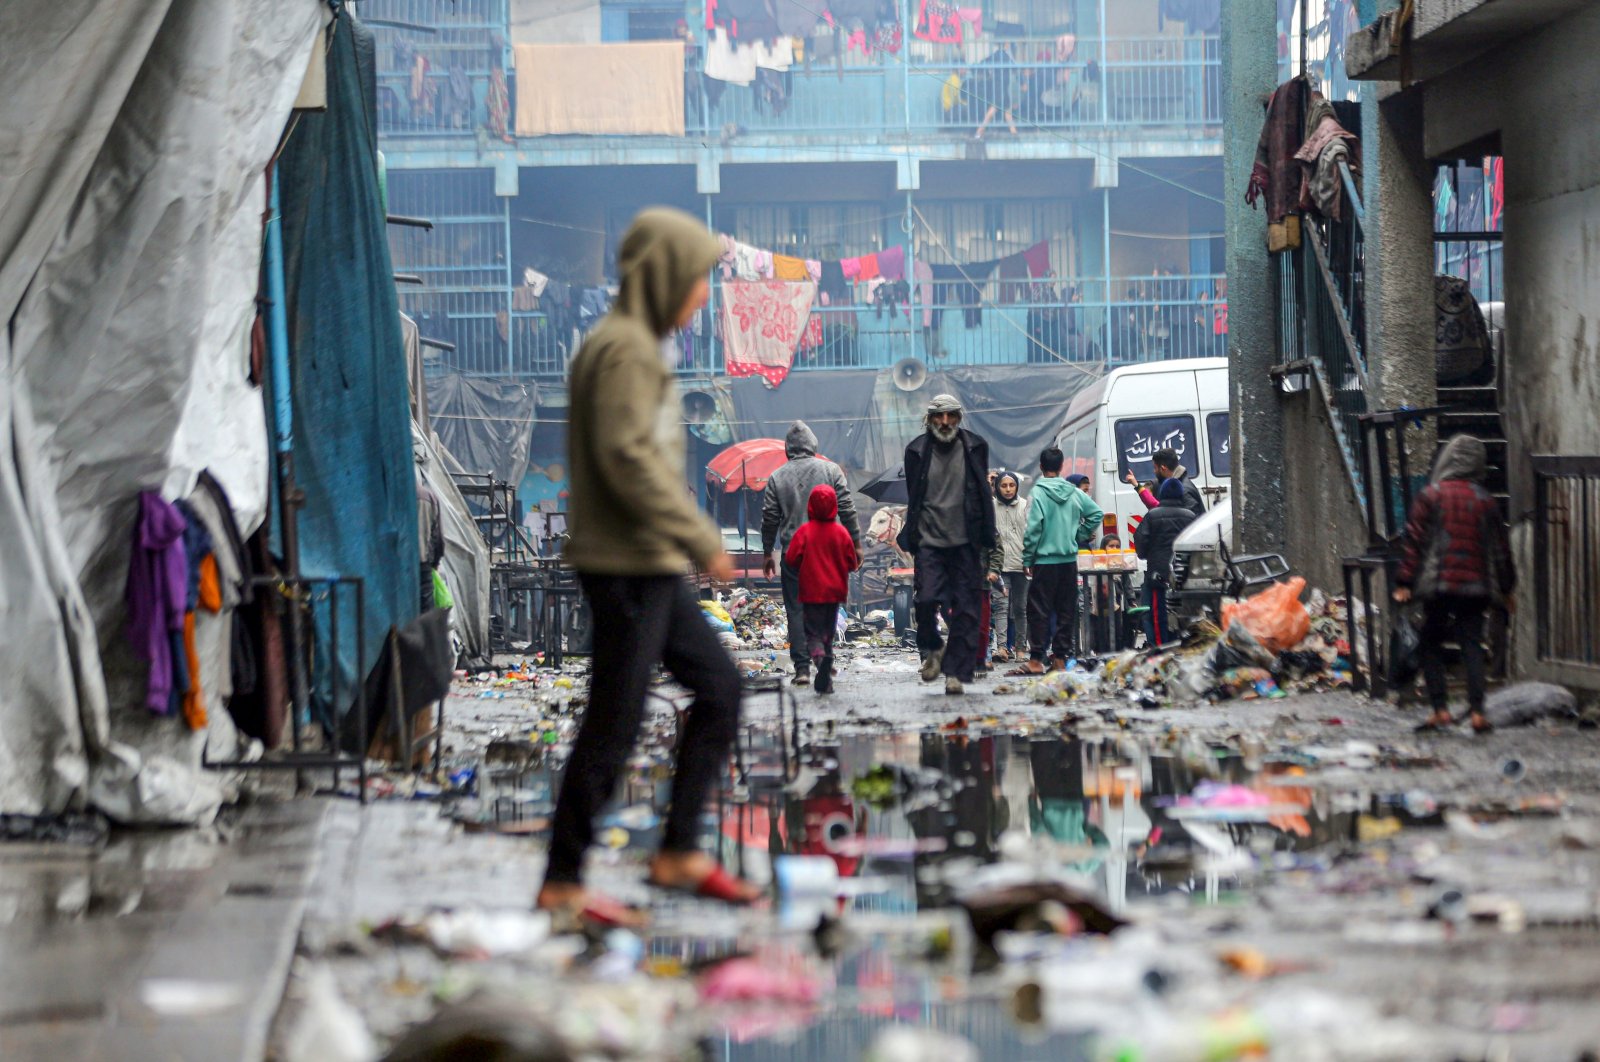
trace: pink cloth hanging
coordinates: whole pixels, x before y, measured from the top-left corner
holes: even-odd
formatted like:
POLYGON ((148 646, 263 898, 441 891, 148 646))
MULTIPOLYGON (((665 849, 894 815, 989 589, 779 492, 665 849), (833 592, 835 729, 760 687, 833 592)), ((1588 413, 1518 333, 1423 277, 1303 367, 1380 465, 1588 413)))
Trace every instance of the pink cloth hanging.
POLYGON ((877 256, 878 267, 880 276, 886 281, 896 281, 904 279, 904 269, 905 249, 903 245, 898 245, 879 252, 877 256))
POLYGON ((727 374, 734 377, 758 376, 770 387, 776 388, 786 377, 792 367, 794 356, 803 339, 818 286, 809 282, 757 281, 725 283, 722 288, 721 318, 727 374))

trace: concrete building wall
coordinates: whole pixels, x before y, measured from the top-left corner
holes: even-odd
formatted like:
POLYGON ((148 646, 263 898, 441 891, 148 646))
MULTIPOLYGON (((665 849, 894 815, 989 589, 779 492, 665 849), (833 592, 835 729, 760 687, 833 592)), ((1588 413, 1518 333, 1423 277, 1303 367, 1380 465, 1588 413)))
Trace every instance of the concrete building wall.
POLYGON ((601 39, 601 0, 511 0, 510 9, 512 43, 599 43, 601 39))
MULTIPOLYGON (((1343 593, 1341 558, 1359 554, 1366 541, 1365 516, 1344 462, 1333 442, 1333 428, 1320 394, 1315 388, 1280 397, 1285 441, 1282 486, 1286 503, 1282 517, 1285 555, 1294 574, 1305 577, 1310 585, 1332 593, 1343 593)), ((1253 508, 1247 512, 1247 519, 1271 519, 1273 514, 1253 508)))
POLYGON ((1472 148, 1495 136, 1505 160, 1504 245, 1506 299, 1506 346, 1502 386, 1505 429, 1509 443, 1511 506, 1519 571, 1523 574, 1515 647, 1519 671, 1600 690, 1600 674, 1538 664, 1535 653, 1532 533, 1525 518, 1535 503, 1529 457, 1534 454, 1600 455, 1600 189, 1600 136, 1596 136, 1596 101, 1600 101, 1600 7, 1590 6, 1486 56, 1483 60, 1427 87, 1428 149, 1436 153, 1472 148))

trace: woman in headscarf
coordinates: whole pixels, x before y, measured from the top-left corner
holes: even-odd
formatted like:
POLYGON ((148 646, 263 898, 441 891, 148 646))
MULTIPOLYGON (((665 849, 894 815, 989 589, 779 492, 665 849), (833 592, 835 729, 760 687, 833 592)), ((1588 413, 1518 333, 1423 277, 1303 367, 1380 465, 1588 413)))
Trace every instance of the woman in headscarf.
POLYGON ((1395 602, 1404 604, 1414 599, 1422 602, 1424 619, 1420 634, 1420 652, 1425 681, 1433 712, 1418 730, 1438 730, 1455 724, 1449 709, 1444 644, 1454 641, 1459 647, 1466 672, 1470 719, 1474 733, 1485 734, 1493 729, 1485 715, 1486 663, 1483 642, 1486 613, 1492 605, 1510 610, 1514 604, 1515 574, 1500 506, 1481 484, 1486 472, 1486 449, 1482 439, 1463 435, 1451 438, 1439 454, 1429 485, 1414 500, 1407 523, 1402 560, 1396 576, 1395 602))
POLYGON ((1027 617, 1028 578, 1022 563, 1023 538, 1027 521, 1028 499, 1020 495, 1020 480, 1016 473, 1002 470, 995 478, 993 489, 998 548, 1001 554, 998 573, 991 573, 991 603, 996 649, 992 658, 999 662, 1008 662, 1017 654, 1025 654, 1027 650, 1027 617))

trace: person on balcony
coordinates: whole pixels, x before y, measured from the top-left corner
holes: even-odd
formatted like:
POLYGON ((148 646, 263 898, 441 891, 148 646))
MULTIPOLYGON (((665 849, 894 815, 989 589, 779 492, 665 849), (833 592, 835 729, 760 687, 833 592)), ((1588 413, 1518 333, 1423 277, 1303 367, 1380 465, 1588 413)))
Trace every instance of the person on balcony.
POLYGON ((973 97, 984 115, 974 134, 974 140, 983 140, 988 125, 999 115, 1003 114, 1010 133, 1017 136, 1014 111, 1013 72, 1015 61, 1009 45, 1003 45, 983 61, 967 83, 971 87, 965 90, 973 97))
POLYGON ((1515 571, 1499 504, 1482 486, 1488 462, 1483 440, 1463 434, 1450 439, 1437 458, 1430 484, 1416 496, 1408 517, 1401 561, 1392 598, 1401 605, 1415 599, 1423 604, 1424 621, 1420 633, 1420 657, 1433 713, 1418 730, 1440 730, 1457 722, 1449 710, 1444 647, 1447 642, 1457 643, 1466 672, 1469 715, 1473 732, 1482 735, 1493 729, 1485 714, 1486 665, 1483 641, 1486 613, 1492 607, 1514 608, 1515 571))

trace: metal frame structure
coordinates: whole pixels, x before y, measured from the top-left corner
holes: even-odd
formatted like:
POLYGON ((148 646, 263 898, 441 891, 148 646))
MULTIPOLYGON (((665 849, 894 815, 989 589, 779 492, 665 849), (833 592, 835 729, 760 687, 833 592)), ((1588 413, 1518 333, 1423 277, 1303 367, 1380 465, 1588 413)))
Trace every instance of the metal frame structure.
MULTIPOLYGON (((304 771, 330 768, 333 773, 333 787, 337 789, 341 772, 352 767, 358 774, 360 803, 367 803, 367 749, 369 742, 365 680, 367 669, 361 634, 365 624, 365 596, 363 579, 353 576, 326 577, 261 575, 250 580, 257 594, 276 594, 287 602, 291 624, 302 625, 315 618, 315 606, 320 597, 328 602, 327 614, 330 654, 334 660, 340 659, 341 633, 339 619, 343 589, 353 591, 355 619, 355 701, 352 709, 357 713, 358 750, 354 755, 340 750, 337 733, 331 737, 331 750, 309 750, 301 729, 310 726, 309 685, 303 681, 291 683, 291 751, 269 753, 261 760, 212 760, 203 752, 202 767, 218 770, 294 770, 297 792, 305 788, 304 771)), ((339 666, 330 668, 331 686, 330 697, 335 709, 344 702, 339 666)), ((288 662, 291 674, 306 675, 304 661, 294 657, 288 662)))

